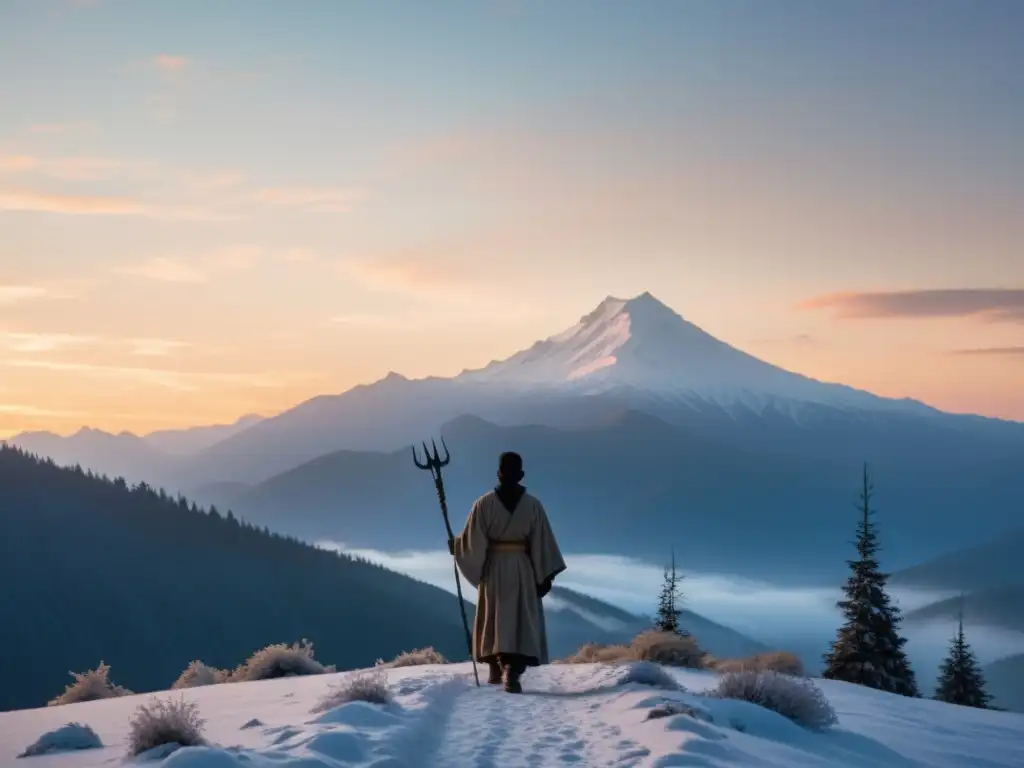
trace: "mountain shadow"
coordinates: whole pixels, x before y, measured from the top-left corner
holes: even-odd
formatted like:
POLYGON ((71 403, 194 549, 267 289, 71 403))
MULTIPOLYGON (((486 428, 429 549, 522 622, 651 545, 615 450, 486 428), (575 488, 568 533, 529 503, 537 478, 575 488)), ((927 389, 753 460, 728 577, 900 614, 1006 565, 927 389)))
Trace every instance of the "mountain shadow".
MULTIPOLYGON (((584 644, 627 644, 639 633, 652 628, 654 622, 650 617, 634 614, 593 597, 568 588, 555 586, 545 601, 545 612, 552 659, 572 655, 584 644)), ((770 650, 767 646, 743 634, 683 608, 680 615, 680 626, 694 636, 701 648, 720 658, 731 657, 747 657, 770 650)))
POLYGON ((941 619, 954 623, 962 611, 970 619, 970 623, 1024 632, 1024 584, 980 589, 962 596, 956 596, 937 601, 908 612, 905 617, 908 624, 941 619))
MULTIPOLYGON (((525 458, 527 487, 544 501, 564 549, 572 553, 610 554, 660 560, 666 538, 678 541, 687 570, 731 574, 792 584, 834 584, 843 578, 855 483, 863 460, 789 455, 785 452, 716 440, 638 411, 625 411, 587 427, 499 426, 468 415, 448 423, 441 431, 453 455, 444 477, 454 524, 461 525, 474 498, 493 484, 497 456, 502 450, 518 450, 525 458)), ((409 449, 391 453, 342 451, 323 456, 249 489, 232 503, 234 510, 250 521, 310 540, 332 540, 353 547, 389 550, 442 548, 445 543, 429 477, 413 468, 409 449)), ((963 509, 972 509, 972 532, 979 538, 1010 527, 1015 523, 1014 489, 1020 482, 1009 466, 985 464, 939 473, 940 463, 895 462, 875 464, 886 544, 886 561, 897 569, 964 543, 963 509)))
POLYGON ((166 689, 195 658, 217 667, 233 667, 267 644, 310 639, 318 659, 341 669, 363 667, 406 650, 432 645, 450 659, 466 658, 465 640, 454 597, 447 592, 366 562, 309 546, 177 499, 142 485, 134 487, 58 466, 12 448, 0 447, 0 700, 0 709, 40 707, 72 681, 67 671, 86 671, 103 661, 110 665, 112 680, 136 692, 166 689))
MULTIPOLYGON (((1024 528, 1005 531, 997 537, 973 546, 959 548, 904 570, 894 573, 891 579, 893 585, 953 592, 998 588, 1008 585, 1024 585, 1024 560, 1020 557, 1024 549, 1024 528)), ((1009 510, 1020 515, 1020 501, 1014 498, 1009 504, 1009 510)))
POLYGON ((983 672, 986 682, 986 687, 993 697, 993 704, 998 707, 1012 711, 1024 713, 1024 654, 1018 654, 997 661, 985 666, 983 672))

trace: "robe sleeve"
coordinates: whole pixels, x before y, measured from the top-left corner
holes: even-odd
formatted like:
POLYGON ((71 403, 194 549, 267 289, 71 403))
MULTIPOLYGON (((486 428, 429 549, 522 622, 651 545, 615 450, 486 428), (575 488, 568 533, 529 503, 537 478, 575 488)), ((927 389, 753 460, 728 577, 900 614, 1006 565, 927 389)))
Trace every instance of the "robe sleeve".
POLYGON ((529 537, 530 554, 533 566, 535 580, 539 593, 543 596, 551 587, 554 577, 567 569, 551 527, 543 505, 537 500, 535 519, 529 537))
POLYGON ((453 544, 454 556, 461 572, 473 588, 478 588, 480 584, 487 554, 488 540, 485 527, 484 513, 479 500, 473 504, 463 531, 455 537, 453 544))

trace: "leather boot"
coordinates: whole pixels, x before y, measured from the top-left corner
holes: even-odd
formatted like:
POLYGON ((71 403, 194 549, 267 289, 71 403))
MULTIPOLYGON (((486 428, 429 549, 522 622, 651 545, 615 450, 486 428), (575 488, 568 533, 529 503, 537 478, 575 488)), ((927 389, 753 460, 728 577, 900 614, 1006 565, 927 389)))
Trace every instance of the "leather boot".
POLYGON ((518 664, 505 664, 503 671, 503 683, 504 691, 508 693, 522 693, 522 687, 520 682, 520 678, 523 670, 518 664))
POLYGON ((502 668, 497 661, 492 661, 488 663, 489 669, 489 675, 487 681, 489 685, 498 685, 502 684, 503 680, 502 668))

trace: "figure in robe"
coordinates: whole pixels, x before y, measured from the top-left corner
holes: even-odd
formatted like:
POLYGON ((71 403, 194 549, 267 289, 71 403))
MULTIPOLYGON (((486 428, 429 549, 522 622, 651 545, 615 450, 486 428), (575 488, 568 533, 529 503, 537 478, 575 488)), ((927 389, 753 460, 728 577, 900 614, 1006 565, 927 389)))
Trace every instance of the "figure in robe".
POLYGON ((462 573, 478 593, 472 643, 474 659, 489 665, 489 684, 502 684, 509 693, 521 693, 520 677, 528 667, 549 663, 542 599, 551 590, 554 578, 566 568, 544 508, 538 499, 530 495, 520 483, 524 476, 521 456, 507 451, 499 457, 498 485, 473 503, 464 530, 448 544, 462 573))

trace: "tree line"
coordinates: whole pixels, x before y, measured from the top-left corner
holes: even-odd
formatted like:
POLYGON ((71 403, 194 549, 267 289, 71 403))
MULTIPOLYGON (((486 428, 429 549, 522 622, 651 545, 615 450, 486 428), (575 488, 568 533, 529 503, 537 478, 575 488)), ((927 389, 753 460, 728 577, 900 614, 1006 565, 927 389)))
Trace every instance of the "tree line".
POLYGON ((14 448, 0 446, 0 657, 0 709, 41 706, 69 682, 68 671, 84 671, 106 661, 119 684, 138 692, 164 689, 196 658, 225 669, 263 646, 309 638, 321 659, 342 669, 370 666, 379 658, 430 645, 452 658, 466 654, 460 623, 447 592, 362 559, 322 549, 241 521, 233 513, 209 509, 141 483, 134 485, 74 468, 64 468, 14 448))

